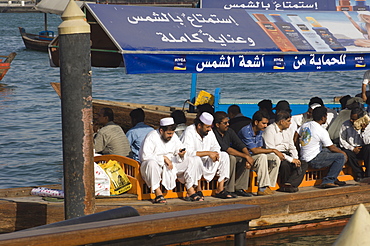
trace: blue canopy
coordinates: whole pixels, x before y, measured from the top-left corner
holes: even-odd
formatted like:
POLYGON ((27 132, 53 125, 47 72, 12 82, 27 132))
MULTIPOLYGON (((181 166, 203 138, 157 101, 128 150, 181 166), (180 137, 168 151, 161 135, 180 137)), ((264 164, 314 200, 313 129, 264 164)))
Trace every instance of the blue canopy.
POLYGON ((302 10, 309 11, 314 11, 318 10, 323 11, 336 11, 336 0, 287 0, 289 1, 281 0, 201 0, 201 8, 222 8, 226 10, 242 9, 249 10, 274 10, 278 11, 291 10, 298 11, 302 10))
POLYGON ((310 11, 267 11, 260 10, 248 11, 242 9, 230 10, 207 8, 200 9, 192 8, 170 8, 93 4, 87 3, 87 10, 122 54, 127 73, 235 73, 262 72, 294 72, 335 71, 369 69, 370 59, 369 53, 370 42, 365 34, 350 20, 357 20, 358 12, 310 11))

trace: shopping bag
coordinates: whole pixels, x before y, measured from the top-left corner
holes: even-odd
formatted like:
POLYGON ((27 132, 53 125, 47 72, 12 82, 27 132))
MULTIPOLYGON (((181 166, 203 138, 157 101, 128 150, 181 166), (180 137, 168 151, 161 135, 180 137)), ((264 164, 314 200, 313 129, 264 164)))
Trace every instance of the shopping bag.
POLYGON ((95 182, 95 196, 110 196, 110 179, 106 172, 96 163, 94 163, 95 182))
POLYGON ((117 161, 113 160, 110 160, 106 163, 99 163, 100 167, 104 170, 109 177, 110 179, 110 194, 113 195, 118 195, 123 193, 126 192, 132 188, 132 185, 124 171, 121 166, 117 161))

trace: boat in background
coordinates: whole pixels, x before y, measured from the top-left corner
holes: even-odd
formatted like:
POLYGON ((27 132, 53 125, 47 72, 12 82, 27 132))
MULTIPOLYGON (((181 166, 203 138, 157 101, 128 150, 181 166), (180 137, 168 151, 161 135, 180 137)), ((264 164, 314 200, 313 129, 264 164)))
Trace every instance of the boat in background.
POLYGON ((54 38, 54 33, 55 32, 46 30, 42 31, 37 34, 26 33, 25 29, 19 26, 19 30, 22 37, 24 43, 27 49, 31 49, 46 52, 48 51, 48 46, 54 38))
POLYGON ((10 68, 10 65, 14 58, 15 58, 16 54, 14 51, 7 56, 1 56, 0 54, 0 81, 1 81, 10 68), (5 59, 5 60, 3 59, 4 57, 5 59))
MULTIPOLYGON (((48 23, 47 18, 48 20, 47 14, 54 14, 61 16, 69 1, 70 0, 41 0, 34 8, 39 11, 44 13, 44 30, 39 32, 39 34, 35 34, 27 33, 24 28, 20 27, 19 26, 19 30, 26 48, 39 51, 48 52, 48 46, 53 40, 55 36, 53 31, 48 30, 48 23)), ((83 5, 84 1, 78 1, 77 3, 78 7, 83 5)))

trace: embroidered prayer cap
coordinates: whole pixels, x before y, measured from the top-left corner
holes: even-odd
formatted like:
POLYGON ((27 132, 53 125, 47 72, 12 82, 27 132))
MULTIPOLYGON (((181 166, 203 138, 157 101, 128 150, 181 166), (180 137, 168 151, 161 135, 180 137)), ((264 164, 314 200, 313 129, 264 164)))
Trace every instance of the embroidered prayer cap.
POLYGON ((199 118, 201 122, 202 122, 207 125, 212 125, 214 117, 213 119, 213 117, 210 113, 206 112, 203 112, 199 118))
POLYGON ((310 107, 312 110, 318 107, 321 107, 322 105, 318 103, 313 103, 315 104, 310 105, 310 107))
POLYGON ((160 121, 160 126, 166 126, 175 124, 174 121, 175 120, 171 117, 165 117, 167 118, 162 118, 160 121))

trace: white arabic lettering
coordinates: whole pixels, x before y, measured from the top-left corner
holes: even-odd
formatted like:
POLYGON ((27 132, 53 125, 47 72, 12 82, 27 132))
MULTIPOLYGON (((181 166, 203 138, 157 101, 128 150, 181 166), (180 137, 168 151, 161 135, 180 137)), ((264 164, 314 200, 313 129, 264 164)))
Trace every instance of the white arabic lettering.
POLYGON ((212 61, 214 62, 209 61, 198 63, 196 66, 196 70, 197 72, 201 72, 206 68, 215 68, 213 69, 222 68, 227 68, 234 67, 235 65, 234 61, 234 57, 228 56, 225 58, 224 54, 223 56, 222 54, 219 60, 221 61, 212 61))
POLYGON ((236 9, 259 9, 259 8, 267 10, 273 9, 278 10, 282 10, 279 8, 286 9, 318 9, 318 4, 319 3, 315 2, 312 4, 306 4, 303 1, 293 4, 289 1, 283 1, 281 4, 277 2, 276 1, 272 2, 273 6, 270 5, 270 3, 266 3, 263 1, 249 1, 248 4, 227 4, 223 6, 223 9, 227 10, 236 9))
POLYGON ((243 68, 251 67, 255 67, 253 68, 260 67, 264 67, 264 59, 263 55, 261 58, 257 55, 255 56, 253 60, 245 60, 245 59, 244 55, 239 55, 239 59, 240 57, 241 59, 239 63, 239 67, 245 67, 243 68))
MULTIPOLYGON (((322 54, 324 55, 319 55, 311 54, 311 59, 310 59, 308 64, 316 66, 317 69, 321 69, 323 65, 324 66, 341 65, 345 65, 346 63, 346 54, 340 54, 339 59, 335 57, 327 58, 325 57, 328 55, 322 54)), ((297 70, 301 68, 301 66, 307 65, 306 59, 303 57, 300 61, 298 56, 295 56, 295 60, 293 63, 293 69, 297 70)))

